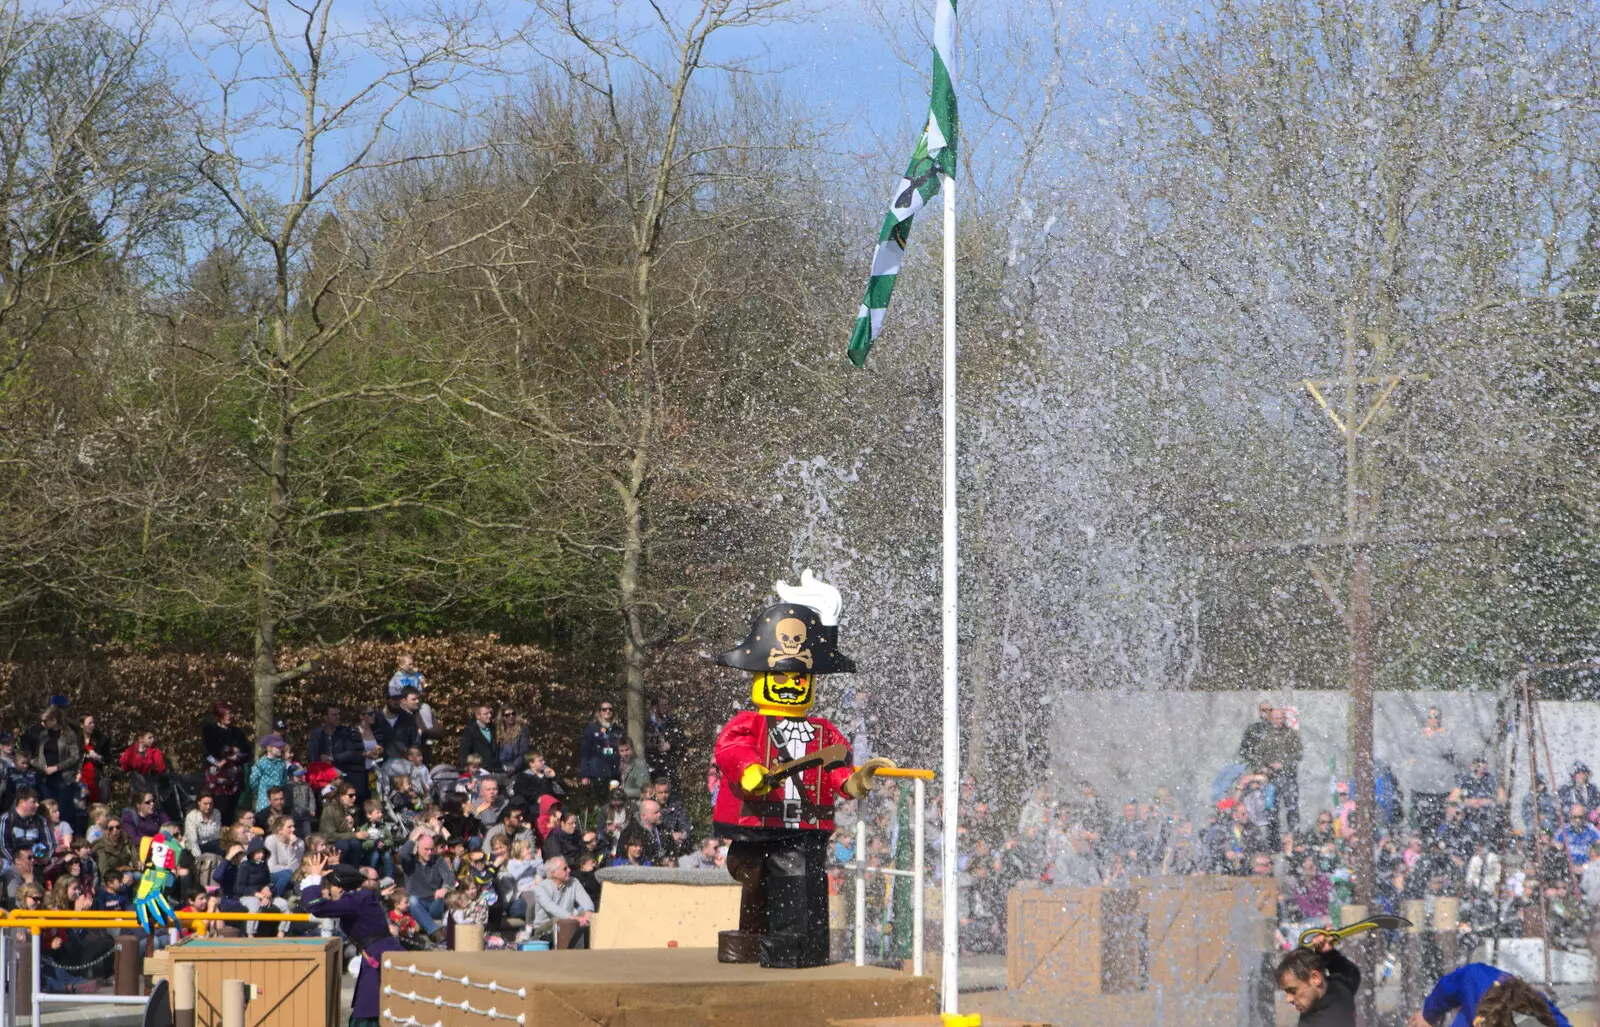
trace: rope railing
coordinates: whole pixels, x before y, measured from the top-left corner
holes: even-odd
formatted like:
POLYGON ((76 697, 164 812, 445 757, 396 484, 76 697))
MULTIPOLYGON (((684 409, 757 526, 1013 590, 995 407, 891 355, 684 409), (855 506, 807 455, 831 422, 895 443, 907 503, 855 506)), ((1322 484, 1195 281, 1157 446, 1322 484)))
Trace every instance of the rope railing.
POLYGON ((503 1020, 521 1024, 525 1023, 525 1014, 516 1014, 502 1013, 492 1006, 487 1009, 479 1009, 472 1006, 468 1000, 457 1002, 448 1001, 441 996, 422 995, 414 991, 404 992, 386 985, 383 989, 384 995, 438 1008, 447 1008, 457 1010, 491 1020, 503 1020))
MULTIPOLYGON (((466 975, 458 977, 447 974, 440 970, 431 970, 419 969, 415 963, 407 965, 398 964, 389 959, 385 959, 381 968, 418 977, 438 981, 447 981, 467 987, 483 989, 491 993, 499 992, 525 999, 527 992, 526 987, 509 988, 498 984, 497 980, 491 980, 486 983, 472 980, 466 975)), ((385 988, 386 993, 391 989, 385 988)))

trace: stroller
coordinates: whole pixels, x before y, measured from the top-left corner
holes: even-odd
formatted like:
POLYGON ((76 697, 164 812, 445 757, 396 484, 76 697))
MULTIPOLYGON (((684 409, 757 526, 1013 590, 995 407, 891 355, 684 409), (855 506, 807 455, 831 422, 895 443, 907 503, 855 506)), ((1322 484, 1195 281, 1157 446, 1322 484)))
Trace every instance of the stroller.
POLYGON ((428 800, 443 808, 450 803, 459 803, 460 796, 457 790, 461 779, 461 774, 453 764, 443 763, 431 768, 430 773, 433 783, 428 800))
POLYGON ((157 797, 158 806, 173 823, 181 825, 187 811, 194 808, 197 795, 205 786, 205 773, 182 774, 174 772, 154 778, 138 774, 129 774, 129 781, 132 795, 147 789, 157 797))
MULTIPOLYGON (((406 760, 395 758, 386 761, 379 766, 377 775, 377 796, 384 806, 385 822, 392 831, 397 831, 402 838, 410 833, 415 817, 408 820, 405 813, 397 809, 392 799, 394 792, 393 779, 397 776, 408 776, 412 766, 406 760)), ((421 796, 424 802, 429 801, 430 796, 421 796)))

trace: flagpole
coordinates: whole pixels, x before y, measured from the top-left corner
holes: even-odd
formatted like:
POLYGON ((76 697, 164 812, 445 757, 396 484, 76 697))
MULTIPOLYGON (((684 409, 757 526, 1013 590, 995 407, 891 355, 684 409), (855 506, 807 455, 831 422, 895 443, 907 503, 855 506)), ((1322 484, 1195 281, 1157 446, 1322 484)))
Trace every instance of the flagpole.
POLYGON ((958 641, 958 572, 956 408, 956 292, 955 269, 956 220, 953 176, 943 177, 943 537, 942 541, 943 715, 943 840, 942 858, 943 878, 942 1011, 958 1014, 958 876, 957 827, 959 796, 958 641))

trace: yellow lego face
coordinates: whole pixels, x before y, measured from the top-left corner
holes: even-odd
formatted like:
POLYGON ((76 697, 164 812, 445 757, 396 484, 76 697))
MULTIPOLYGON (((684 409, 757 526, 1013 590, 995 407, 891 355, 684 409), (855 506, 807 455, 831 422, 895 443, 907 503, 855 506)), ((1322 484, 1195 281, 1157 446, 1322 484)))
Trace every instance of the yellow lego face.
POLYGON ((803 716, 813 704, 811 675, 802 673, 768 672, 753 675, 751 697, 755 706, 764 713, 781 716, 803 716))

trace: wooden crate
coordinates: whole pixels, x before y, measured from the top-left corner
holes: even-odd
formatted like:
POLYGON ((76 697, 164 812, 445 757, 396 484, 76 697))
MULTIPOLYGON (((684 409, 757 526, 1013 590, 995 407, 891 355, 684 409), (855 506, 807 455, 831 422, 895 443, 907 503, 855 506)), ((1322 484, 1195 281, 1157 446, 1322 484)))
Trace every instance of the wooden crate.
POLYGON ((1255 973, 1262 954, 1271 951, 1270 936, 1277 896, 1274 881, 1205 875, 1185 878, 1155 878, 1141 881, 1147 942, 1147 987, 1161 992, 1193 998, 1236 996, 1255 973))
POLYGON ((1138 990, 1141 983, 1143 923, 1137 891, 1105 888, 1021 888, 1013 889, 1008 897, 1007 987, 1059 995, 1127 994, 1138 990))
POLYGON ((169 963, 192 962, 195 967, 196 995, 196 1027, 222 1027, 222 982, 233 978, 254 984, 260 993, 246 1007, 246 1027, 333 1027, 340 1023, 342 970, 340 941, 334 938, 312 937, 279 939, 191 938, 167 949, 169 963))

